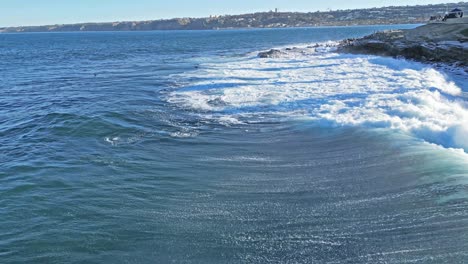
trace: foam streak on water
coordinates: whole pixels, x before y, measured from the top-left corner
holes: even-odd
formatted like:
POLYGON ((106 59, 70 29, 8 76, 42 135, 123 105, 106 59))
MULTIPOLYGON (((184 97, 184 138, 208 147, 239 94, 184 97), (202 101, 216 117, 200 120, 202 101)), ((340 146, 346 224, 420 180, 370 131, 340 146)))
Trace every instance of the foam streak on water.
POLYGON ((236 120, 246 115, 258 117, 267 114, 313 119, 322 124, 345 126, 360 126, 392 129, 411 134, 428 142, 452 148, 468 151, 468 105, 466 99, 462 98, 462 90, 443 73, 429 66, 413 62, 389 58, 338 54, 329 49, 308 47, 289 50, 279 59, 262 59, 252 56, 248 58, 205 64, 198 71, 179 76, 191 81, 190 85, 169 94, 168 101, 183 107, 203 112, 215 112, 224 119, 236 120))
POLYGON ((468 263, 468 159, 466 153, 467 97, 464 76, 446 75, 430 66, 387 58, 341 55, 333 52, 333 47, 303 48, 286 51, 287 46, 357 37, 387 28, 415 27, 413 26, 382 26, 248 30, 15 34, 0 34, 0 240, 0 263, 338 263, 441 264, 468 263), (281 46, 286 55, 275 59, 258 59, 254 50, 281 46))

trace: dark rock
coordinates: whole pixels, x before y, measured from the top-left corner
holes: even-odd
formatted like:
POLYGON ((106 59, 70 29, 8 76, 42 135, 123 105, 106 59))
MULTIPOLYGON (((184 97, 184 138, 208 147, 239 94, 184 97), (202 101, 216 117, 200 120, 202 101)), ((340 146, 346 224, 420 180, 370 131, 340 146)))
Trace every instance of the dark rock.
POLYGON ((273 49, 269 50, 271 51, 264 52, 260 52, 258 55, 259 58, 277 58, 281 57, 284 53, 279 50, 273 49))
POLYGON ((468 65, 468 52, 465 46, 455 40, 459 32, 468 26, 464 25, 442 25, 427 25, 411 30, 401 31, 403 30, 396 30, 376 33, 359 39, 348 39, 341 42, 338 47, 337 52, 357 54, 367 54, 383 56, 389 56, 401 59, 404 58, 424 62, 452 64, 455 63, 461 67, 468 65), (432 38, 427 37, 430 34, 434 34, 432 38))

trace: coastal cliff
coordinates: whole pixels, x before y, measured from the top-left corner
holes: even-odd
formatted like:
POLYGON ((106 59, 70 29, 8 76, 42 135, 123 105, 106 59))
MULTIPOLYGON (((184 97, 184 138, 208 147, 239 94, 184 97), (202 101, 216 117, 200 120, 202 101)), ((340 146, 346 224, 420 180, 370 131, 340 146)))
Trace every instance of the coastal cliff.
POLYGON ((337 50, 344 53, 367 54, 384 56, 401 57, 427 63, 441 63, 450 64, 468 70, 468 23, 433 23, 409 30, 396 30, 380 32, 358 39, 348 39, 341 42, 337 50))
MULTIPOLYGON (((221 29, 244 28, 275 28, 298 27, 329 26, 369 25, 408 24, 414 24, 425 23, 432 15, 443 14, 446 9, 446 4, 438 4, 436 5, 398 6, 364 9, 343 10, 308 12, 283 12, 275 11, 236 15, 213 15, 209 17, 201 18, 181 18, 141 21, 114 22, 104 23, 89 23, 65 24, 38 26, 4 27, 0 28, 0 32, 9 33, 32 32, 64 32, 87 31, 138 31, 161 30, 206 30, 221 29)), ((461 2, 456 5, 464 10, 468 10, 468 2, 461 2)))

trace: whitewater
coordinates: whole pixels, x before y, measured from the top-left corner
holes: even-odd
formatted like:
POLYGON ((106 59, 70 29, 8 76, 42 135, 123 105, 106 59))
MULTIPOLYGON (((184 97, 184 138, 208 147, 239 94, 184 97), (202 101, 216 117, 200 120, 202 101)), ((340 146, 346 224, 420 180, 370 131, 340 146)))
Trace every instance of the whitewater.
POLYGON ((382 263, 463 264, 468 262, 468 81, 463 71, 394 58, 336 53, 336 41, 364 36, 385 29, 413 28, 417 25, 191 31, 43 33, 0 34, 0 233, 0 263, 382 263), (282 54, 275 58, 259 58, 256 54, 275 48, 282 54))
MULTIPOLYGON (((199 70, 176 77, 182 81, 190 79, 190 84, 170 93, 167 100, 172 103, 201 112, 203 115, 217 118, 222 122, 249 122, 270 115, 295 119, 310 119, 322 125, 337 126, 359 126, 390 129, 410 134, 427 142, 468 153, 468 112, 467 93, 459 86, 443 71, 432 66, 400 59, 361 55, 337 54, 335 47, 337 43, 330 42, 306 46, 301 45, 290 48, 282 48, 283 52, 281 58, 258 59, 255 52, 243 58, 202 63, 199 70)), ((463 74, 462 79, 466 85, 467 76, 463 74)))

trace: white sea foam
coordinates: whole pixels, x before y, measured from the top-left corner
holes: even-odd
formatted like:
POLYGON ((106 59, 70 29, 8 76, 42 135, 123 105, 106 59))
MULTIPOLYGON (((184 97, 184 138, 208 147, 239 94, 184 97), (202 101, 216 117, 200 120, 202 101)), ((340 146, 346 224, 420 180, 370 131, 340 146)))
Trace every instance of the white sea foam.
POLYGON ((176 138, 190 138, 198 136, 199 133, 196 131, 179 131, 171 133, 170 132, 170 136, 176 138))
POLYGON ((118 137, 106 137, 104 140, 108 143, 112 145, 113 146, 117 145, 117 144, 120 140, 120 138, 118 137))
POLYGON ((169 93, 167 100, 182 107, 215 116, 222 122, 238 120, 239 116, 246 115, 259 117, 266 113, 282 115, 291 113, 291 117, 301 116, 329 124, 340 125, 365 126, 400 130, 430 142, 446 147, 463 149, 468 153, 468 105, 460 88, 441 72, 429 66, 409 61, 371 56, 346 55, 333 53, 333 45, 327 48, 299 48, 285 52, 283 58, 273 59, 263 59, 252 57, 206 64, 197 71, 178 77, 178 79, 187 80, 187 86, 169 93))

